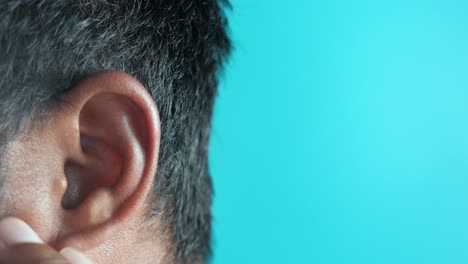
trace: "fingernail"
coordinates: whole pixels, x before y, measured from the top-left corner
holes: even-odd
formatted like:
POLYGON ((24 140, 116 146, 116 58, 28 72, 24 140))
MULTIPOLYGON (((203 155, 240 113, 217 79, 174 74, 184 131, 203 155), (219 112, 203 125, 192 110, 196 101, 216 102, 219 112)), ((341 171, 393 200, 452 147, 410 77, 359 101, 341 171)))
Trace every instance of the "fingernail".
POLYGON ((0 221, 0 247, 3 247, 15 244, 22 243, 38 243, 42 244, 43 242, 37 234, 23 221, 16 218, 11 217, 7 217, 0 221))
POLYGON ((59 252, 72 264, 92 264, 92 262, 82 253, 75 249, 68 247, 63 249, 59 252))

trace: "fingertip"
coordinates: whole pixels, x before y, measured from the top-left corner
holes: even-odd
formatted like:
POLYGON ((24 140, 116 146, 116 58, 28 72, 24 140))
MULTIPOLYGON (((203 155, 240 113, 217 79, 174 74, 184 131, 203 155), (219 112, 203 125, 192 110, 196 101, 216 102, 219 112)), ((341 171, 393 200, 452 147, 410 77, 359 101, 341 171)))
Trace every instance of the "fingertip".
POLYGON ((19 219, 12 217, 8 217, 0 220, 0 247, 3 247, 15 244, 22 243, 37 243, 42 244, 44 243, 31 227, 23 221, 19 219))
POLYGON ((92 264, 92 262, 81 252, 75 249, 70 247, 67 247, 59 251, 71 264, 92 264))

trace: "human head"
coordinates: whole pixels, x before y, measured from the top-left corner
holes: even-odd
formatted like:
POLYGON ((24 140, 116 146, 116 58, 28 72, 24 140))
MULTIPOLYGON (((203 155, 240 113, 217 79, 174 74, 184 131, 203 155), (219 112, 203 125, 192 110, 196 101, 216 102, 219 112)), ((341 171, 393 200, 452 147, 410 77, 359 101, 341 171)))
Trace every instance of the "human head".
POLYGON ((103 251, 92 249, 108 238, 119 249, 124 236, 131 236, 125 228, 138 227, 138 239, 125 237, 128 241, 164 247, 166 258, 181 262, 203 261, 210 254, 211 205, 212 186, 208 171, 207 155, 212 109, 218 85, 218 75, 230 51, 230 42, 226 32, 227 22, 222 9, 229 4, 223 0, 109 0, 27 1, 27 0, 11 0, 0 3, 0 123, 2 164, 2 215, 22 214, 31 225, 36 225, 41 235, 52 243, 74 243, 104 261, 106 257, 98 256, 103 251))

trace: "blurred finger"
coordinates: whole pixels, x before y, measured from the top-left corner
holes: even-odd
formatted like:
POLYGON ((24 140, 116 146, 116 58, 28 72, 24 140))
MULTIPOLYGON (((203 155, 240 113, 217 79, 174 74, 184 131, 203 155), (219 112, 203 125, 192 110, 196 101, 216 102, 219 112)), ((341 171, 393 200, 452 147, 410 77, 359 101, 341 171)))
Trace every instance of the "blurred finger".
POLYGON ((90 260, 82 253, 72 248, 65 248, 60 251, 60 253, 72 264, 92 264, 90 260))
POLYGON ((26 244, 17 244, 9 246, 1 250, 0 255, 0 264, 30 264, 34 263, 51 264, 68 264, 70 263, 67 259, 52 248, 48 246, 43 244, 31 243, 26 244))
POLYGON ((36 233, 23 221, 16 218, 9 217, 1 220, 0 223, 0 249, 14 244, 25 243, 35 243, 42 244, 44 243, 36 233))

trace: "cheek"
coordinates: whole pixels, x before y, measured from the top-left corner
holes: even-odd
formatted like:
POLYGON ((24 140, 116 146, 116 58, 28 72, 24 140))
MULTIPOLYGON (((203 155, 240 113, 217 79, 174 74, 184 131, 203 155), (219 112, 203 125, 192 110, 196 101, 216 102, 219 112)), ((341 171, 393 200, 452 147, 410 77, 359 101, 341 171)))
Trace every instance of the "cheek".
POLYGON ((4 193, 1 203, 1 212, 5 215, 18 217, 28 223, 40 236, 43 240, 48 242, 57 235, 60 230, 59 221, 62 217, 61 202, 61 198, 66 188, 66 181, 64 177, 59 176, 64 174, 62 167, 57 159, 46 149, 34 149, 34 147, 23 148, 25 144, 14 144, 9 146, 8 154, 4 160, 8 166, 5 166, 5 175, 3 187, 4 193))
POLYGON ((58 232, 58 223, 60 208, 60 201, 57 201, 50 195, 57 184, 50 185, 46 184, 40 184, 36 183, 37 179, 34 176, 37 171, 32 171, 32 174, 23 174, 12 177, 5 181, 5 187, 7 191, 4 197, 4 211, 7 215, 17 217, 28 223, 40 236, 43 240, 48 241, 58 232))

